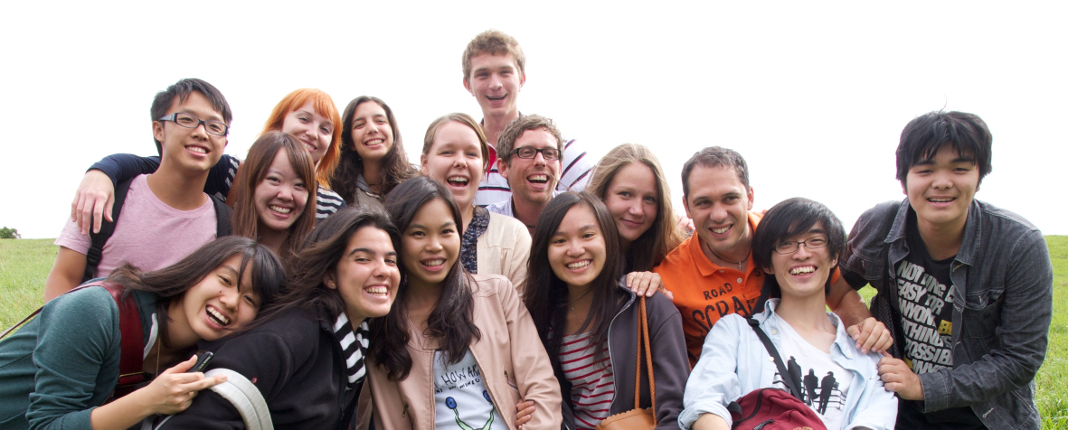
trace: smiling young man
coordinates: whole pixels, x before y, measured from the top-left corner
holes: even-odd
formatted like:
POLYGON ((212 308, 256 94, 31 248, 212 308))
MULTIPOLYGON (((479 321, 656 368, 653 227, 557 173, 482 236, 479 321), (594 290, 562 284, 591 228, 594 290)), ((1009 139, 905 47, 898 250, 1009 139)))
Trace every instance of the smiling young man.
MULTIPOLYGON (((759 301, 764 280, 764 271, 753 263, 751 248, 753 233, 762 216, 753 210, 753 190, 749 184, 747 164, 740 154, 730 149, 710 146, 698 152, 685 163, 682 172, 684 206, 688 217, 692 218, 696 228, 693 235, 669 253, 654 271, 660 275, 665 288, 673 294, 673 301, 681 312, 691 368, 700 356, 706 335, 721 317, 731 314, 750 316, 759 301)), ((858 294, 846 288, 840 288, 837 295, 828 295, 827 302, 838 314, 846 313, 851 316, 848 331, 863 351, 885 349, 890 341, 888 333, 867 315, 858 294)), ((841 282, 836 271, 831 277, 832 281, 841 282)))
MULTIPOLYGON (((210 197, 202 191, 209 171, 219 160, 227 143, 227 135, 232 115, 228 104, 220 92, 212 85, 199 79, 183 79, 156 95, 151 108, 153 136, 160 148, 162 158, 156 173, 135 177, 130 184, 113 233, 104 245, 96 273, 97 278, 106 276, 120 264, 129 263, 144 271, 157 270, 174 263, 216 237, 217 226, 216 209, 210 197)), ((46 281, 45 300, 49 300, 80 284, 85 273, 91 238, 81 234, 76 222, 68 221, 55 244, 61 246, 56 261, 46 281)))
POLYGON ((899 395, 898 428, 951 429, 1039 429, 1040 421, 1034 398, 1033 379, 1045 356, 1052 309, 1052 271, 1047 246, 1040 230, 1018 215, 974 199, 983 178, 991 171, 992 137, 985 123, 976 115, 959 112, 932 112, 913 119, 903 130, 897 152, 897 176, 907 197, 904 201, 883 203, 865 212, 855 223, 843 257, 842 272, 849 285, 858 289, 869 283, 880 292, 872 301, 871 313, 890 328, 898 342, 878 368, 886 387, 899 395))
MULTIPOLYGON (((468 45, 463 54, 464 87, 478 102, 483 113, 482 123, 490 148, 491 167, 480 184, 475 204, 483 206, 506 200, 512 192, 509 181, 500 172, 496 159, 508 159, 497 151, 500 135, 508 124, 521 116, 518 107, 518 96, 527 77, 525 69, 525 56, 517 41, 511 36, 496 30, 487 30, 476 36, 468 45)), ((563 151, 560 170, 556 186, 560 192, 570 190, 581 191, 589 181, 593 163, 575 140, 562 140, 563 151)))
POLYGON ((507 179, 512 192, 509 198, 490 205, 486 208, 491 212, 513 217, 522 222, 531 234, 541 212, 558 192, 557 188, 561 167, 560 157, 563 151, 561 134, 550 119, 535 115, 527 115, 514 120, 501 132, 498 144, 498 158, 496 163, 499 167, 501 176, 507 179))

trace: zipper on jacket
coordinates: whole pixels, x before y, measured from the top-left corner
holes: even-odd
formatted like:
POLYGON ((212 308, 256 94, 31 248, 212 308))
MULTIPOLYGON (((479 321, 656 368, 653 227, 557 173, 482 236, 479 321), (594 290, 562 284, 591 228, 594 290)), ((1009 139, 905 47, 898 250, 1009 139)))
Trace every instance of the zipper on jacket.
MULTIPOLYGON (((634 303, 636 296, 631 292, 631 298, 616 314, 610 321, 607 340, 609 353, 609 359, 613 369, 613 374, 617 373, 617 367, 611 352, 612 351, 611 342, 611 338, 612 328, 618 316, 628 309, 634 303)), ((609 415, 611 415, 611 407, 614 403, 616 396, 614 392, 612 400, 609 405, 609 415)), ((636 387, 640 384, 640 379, 639 381, 635 381, 636 387)))

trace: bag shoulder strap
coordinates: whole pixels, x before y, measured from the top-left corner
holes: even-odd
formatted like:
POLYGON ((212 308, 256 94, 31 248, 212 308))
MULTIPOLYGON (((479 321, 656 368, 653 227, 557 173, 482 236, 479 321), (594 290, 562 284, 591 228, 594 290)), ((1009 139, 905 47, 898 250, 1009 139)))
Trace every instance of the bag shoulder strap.
POLYGON ((752 318, 746 319, 750 326, 756 333, 762 343, 774 361, 782 379, 793 396, 800 398, 801 392, 790 375, 777 350, 765 332, 759 327, 759 322, 752 318))
POLYGON ((223 375, 227 377, 227 381, 209 388, 232 403, 241 416, 248 430, 274 430, 268 406, 258 388, 243 375, 233 370, 224 368, 214 368, 205 373, 205 377, 211 377, 217 375, 223 375))
POLYGON ((123 288, 116 284, 106 282, 104 286, 115 300, 119 310, 120 340, 120 347, 121 351, 119 367, 119 377, 114 397, 118 398, 135 390, 137 386, 148 379, 143 370, 144 346, 143 337, 144 335, 140 317, 136 302, 132 294, 127 294, 123 297, 123 288))
POLYGON ((102 258, 102 251, 105 244, 113 233, 119 217, 120 213, 133 178, 118 184, 115 188, 114 197, 114 202, 112 208, 112 222, 101 218, 101 227, 99 232, 95 233, 90 229, 90 240, 91 244, 86 254, 86 265, 82 280, 83 283, 88 281, 96 277, 97 268, 102 258))
POLYGON ((232 234, 232 229, 231 218, 232 210, 226 203, 216 196, 210 196, 216 216, 217 223, 216 238, 228 236, 232 234))
POLYGON ((653 369, 648 326, 646 303, 646 299, 644 296, 639 298, 638 309, 638 328, 637 332, 639 336, 637 348, 635 385, 634 405, 634 409, 640 410, 640 388, 643 351, 648 374, 650 396, 653 412, 653 423, 655 427, 657 421, 656 414, 656 404, 655 381, 653 369))

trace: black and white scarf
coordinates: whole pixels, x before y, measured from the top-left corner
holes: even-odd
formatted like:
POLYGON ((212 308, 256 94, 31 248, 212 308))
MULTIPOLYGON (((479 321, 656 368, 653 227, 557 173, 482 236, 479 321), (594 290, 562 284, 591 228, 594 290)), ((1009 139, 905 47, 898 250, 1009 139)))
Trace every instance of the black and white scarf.
POLYGON ((350 389, 355 383, 363 378, 365 374, 365 356, 368 345, 369 330, 367 321, 365 321, 354 331, 351 324, 345 313, 341 313, 338 318, 333 327, 335 336, 339 342, 345 358, 347 373, 347 385, 350 389))

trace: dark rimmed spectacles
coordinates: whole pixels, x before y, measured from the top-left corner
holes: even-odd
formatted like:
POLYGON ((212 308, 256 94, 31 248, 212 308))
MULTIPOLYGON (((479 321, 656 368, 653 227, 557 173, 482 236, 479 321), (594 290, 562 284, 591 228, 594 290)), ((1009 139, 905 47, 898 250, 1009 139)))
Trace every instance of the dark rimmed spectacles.
POLYGON ((828 239, 824 237, 814 237, 816 238, 811 238, 805 241, 787 241, 777 244, 774 249, 775 252, 781 255, 789 255, 797 252, 802 244, 809 250, 821 248, 825 247, 828 243, 828 239))
POLYGON ((547 148, 539 149, 532 147, 521 147, 512 151, 513 154, 523 159, 534 159, 538 153, 542 154, 544 159, 548 161, 558 160, 560 157, 560 151, 555 148, 547 148))
POLYGON ((173 113, 159 119, 159 121, 171 121, 183 127, 194 129, 204 123, 206 133, 218 136, 227 136, 229 126, 219 121, 211 120, 202 120, 193 115, 185 113, 173 113))

